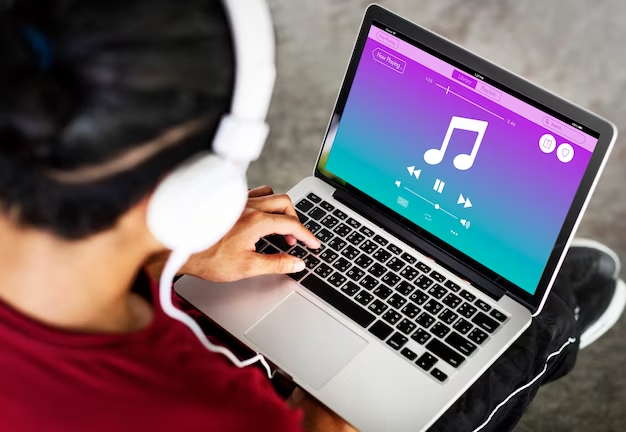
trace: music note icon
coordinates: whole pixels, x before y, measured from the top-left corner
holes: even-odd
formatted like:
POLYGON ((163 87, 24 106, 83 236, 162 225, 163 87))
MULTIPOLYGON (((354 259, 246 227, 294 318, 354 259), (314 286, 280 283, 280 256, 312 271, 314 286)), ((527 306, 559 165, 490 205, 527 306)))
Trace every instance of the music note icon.
POLYGON ((446 134, 444 140, 440 149, 430 149, 424 155, 425 162, 431 165, 437 165, 442 161, 448 148, 453 133, 455 129, 477 132, 478 134, 473 147, 471 153, 467 154, 460 154, 455 157, 453 161, 454 166, 459 170, 467 170, 472 167, 478 153, 489 122, 465 118, 454 116, 451 120, 446 134))

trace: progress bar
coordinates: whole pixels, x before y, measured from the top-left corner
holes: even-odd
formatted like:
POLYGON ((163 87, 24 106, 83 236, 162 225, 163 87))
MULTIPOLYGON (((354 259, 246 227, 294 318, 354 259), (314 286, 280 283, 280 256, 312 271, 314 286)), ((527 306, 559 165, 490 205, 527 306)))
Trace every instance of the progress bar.
POLYGON ((436 85, 442 89, 446 90, 446 94, 450 93, 475 106, 487 112, 504 121, 504 118, 485 108, 478 104, 471 101, 460 95, 456 93, 450 89, 450 86, 446 87, 444 87, 436 82, 436 85))
POLYGON ((438 204, 434 203, 416 192, 412 190, 407 187, 404 187, 405 190, 418 197, 425 201, 431 205, 437 210, 439 210, 458 220, 459 218, 453 214, 444 209, 438 204))

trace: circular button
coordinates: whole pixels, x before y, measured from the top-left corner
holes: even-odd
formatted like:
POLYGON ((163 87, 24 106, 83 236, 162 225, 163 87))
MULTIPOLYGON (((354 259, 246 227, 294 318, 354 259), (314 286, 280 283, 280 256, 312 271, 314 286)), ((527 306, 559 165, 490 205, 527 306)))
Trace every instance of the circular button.
POLYGON ((565 143, 560 145, 557 151, 557 156, 559 160, 563 163, 567 163, 571 161, 573 159, 574 155, 574 151, 573 147, 569 144, 565 143))
POLYGON ((556 141, 555 137, 549 134, 545 134, 540 138, 539 143, 540 148, 545 154, 551 153, 555 150, 556 146, 556 141))

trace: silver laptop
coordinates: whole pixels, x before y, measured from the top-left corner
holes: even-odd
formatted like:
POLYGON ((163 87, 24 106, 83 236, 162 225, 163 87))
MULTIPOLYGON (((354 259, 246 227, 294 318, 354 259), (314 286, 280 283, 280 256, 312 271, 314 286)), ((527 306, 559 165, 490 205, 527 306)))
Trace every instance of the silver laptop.
POLYGON ((185 276, 176 285, 177 292, 250 349, 264 354, 281 372, 362 431, 423 431, 433 424, 521 335, 541 309, 617 135, 614 125, 378 6, 370 6, 366 12, 314 173, 289 191, 302 222, 323 242, 320 250, 309 250, 300 244, 290 248, 281 236, 272 236, 256 244, 261 254, 288 253, 305 259, 308 269, 292 276, 267 276, 226 284, 214 284, 185 276))

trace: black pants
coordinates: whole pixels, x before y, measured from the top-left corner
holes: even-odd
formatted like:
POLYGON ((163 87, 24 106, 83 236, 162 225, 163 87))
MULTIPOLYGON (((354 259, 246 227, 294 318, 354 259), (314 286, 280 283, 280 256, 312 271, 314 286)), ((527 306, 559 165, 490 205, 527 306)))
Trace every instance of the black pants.
POLYGON ((435 432, 441 431, 470 432, 480 427, 481 432, 492 431, 503 432, 512 430, 519 421, 538 391, 540 386, 566 375, 574 366, 577 356, 579 343, 574 312, 576 300, 566 287, 560 287, 557 282, 542 311, 533 321, 530 327, 448 411, 429 430, 435 432), (562 351, 557 355, 550 355, 562 351))

